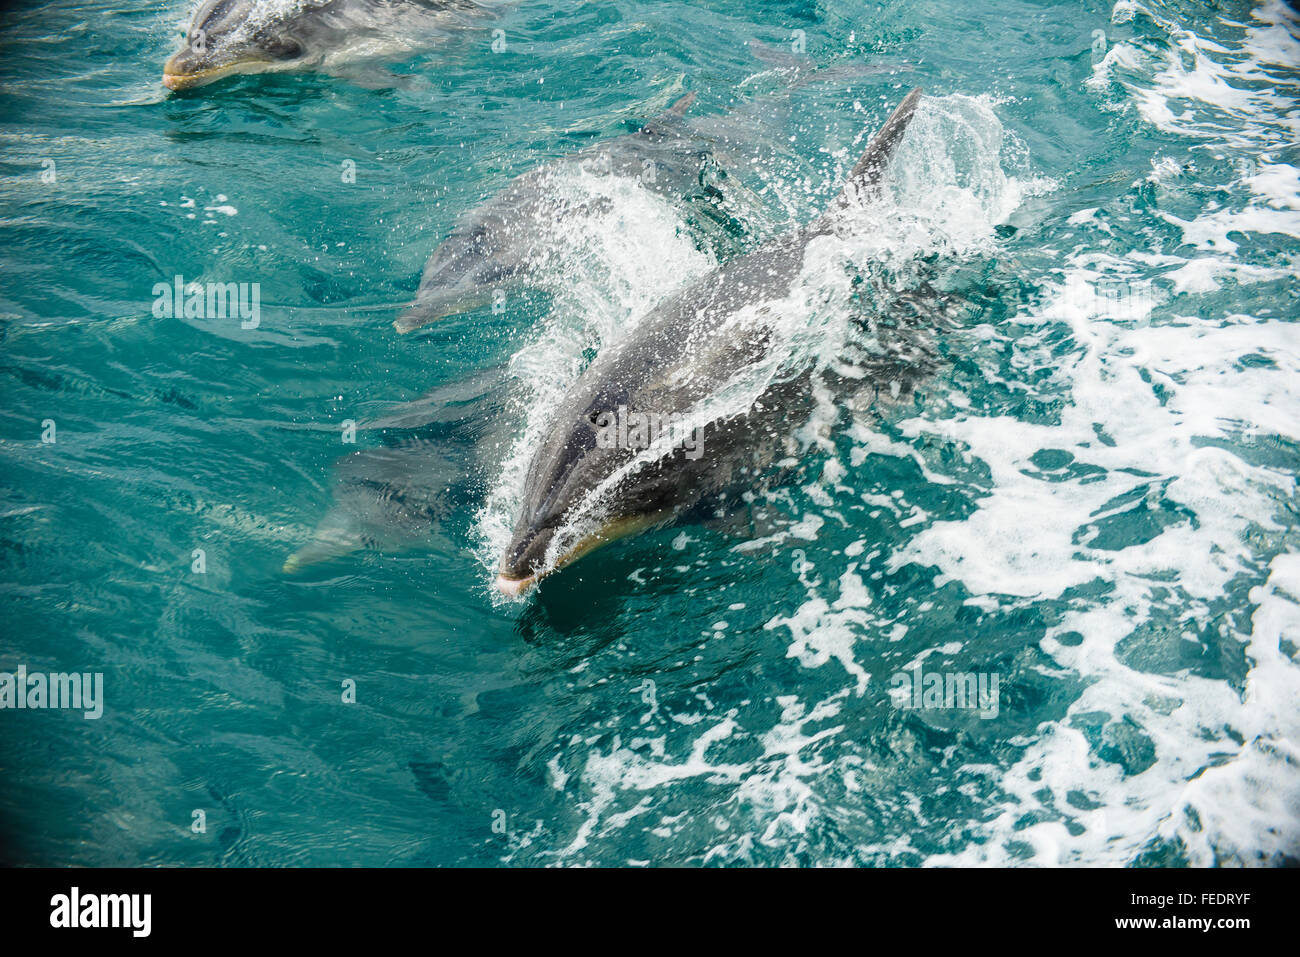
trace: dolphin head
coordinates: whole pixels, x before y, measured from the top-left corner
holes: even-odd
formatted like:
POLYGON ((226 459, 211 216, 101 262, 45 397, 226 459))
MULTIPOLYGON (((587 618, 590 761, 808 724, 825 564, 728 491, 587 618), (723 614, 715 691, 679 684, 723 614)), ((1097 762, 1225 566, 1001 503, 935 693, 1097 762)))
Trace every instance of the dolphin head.
POLYGON ((231 74, 260 72, 287 67, 304 60, 308 52, 304 40, 295 34, 294 24, 296 8, 291 5, 282 16, 267 15, 267 5, 248 0, 206 0, 196 9, 186 34, 185 45, 165 63, 163 82, 169 89, 180 90, 204 85, 231 74))
POLYGON ((393 323, 398 332, 406 333, 436 320, 481 308, 494 302, 500 288, 516 280, 527 267, 528 253, 515 239, 518 217, 507 211, 488 209, 473 212, 458 222, 448 237, 434 252, 425 267, 415 300, 393 323))
POLYGON ((659 304, 631 335, 594 360, 579 376, 535 453, 525 481, 522 512, 499 565, 497 588, 517 596, 541 578, 605 543, 675 520, 712 495, 758 475, 758 469, 766 468, 786 426, 786 411, 796 409, 785 393, 801 389, 798 375, 785 375, 764 388, 763 401, 740 405, 747 391, 764 381, 761 362, 771 358, 778 339, 768 326, 738 328, 725 321, 738 302, 777 272, 771 257, 763 255, 747 266, 738 260, 714 276, 714 286, 702 291, 690 289, 659 304))
MULTIPOLYGON (((542 578, 604 544, 667 523, 694 507, 733 468, 729 428, 711 419, 704 425, 697 407, 725 374, 715 362, 699 360, 717 351, 686 341, 691 337, 684 333, 627 339, 598 358, 584 371, 560 405, 532 459, 525 481, 519 518, 500 561, 496 586, 507 595, 519 595, 542 578), (706 455, 704 429, 709 435, 706 455)), ((693 320, 694 313, 686 303, 661 306, 675 313, 680 305, 684 324, 693 320)))
POLYGON ((369 544, 358 516, 346 509, 335 507, 325 517, 317 527, 310 542, 297 550, 286 559, 282 567, 283 572, 290 574, 367 548, 369 544))
POLYGON ((545 575, 572 562, 601 545, 668 521, 687 503, 692 484, 684 475, 694 464, 684 446, 673 445, 673 438, 660 431, 660 443, 647 450, 648 430, 641 425, 650 410, 637 411, 634 398, 599 391, 576 402, 567 403, 535 455, 526 480, 520 517, 501 558, 496 586, 507 595, 520 595, 545 575))

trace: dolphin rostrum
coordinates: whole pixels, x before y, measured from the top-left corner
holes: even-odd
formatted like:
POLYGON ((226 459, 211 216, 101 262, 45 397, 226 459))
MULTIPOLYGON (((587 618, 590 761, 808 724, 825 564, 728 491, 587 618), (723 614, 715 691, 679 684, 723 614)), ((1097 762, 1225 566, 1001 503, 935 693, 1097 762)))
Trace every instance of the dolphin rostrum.
POLYGON ((922 92, 916 88, 907 95, 871 141, 839 194, 820 218, 721 266, 654 308, 623 341, 597 357, 570 388, 531 461, 525 481, 519 518, 499 564, 497 587, 508 595, 519 595, 542 577, 606 542, 669 521, 716 492, 751 484, 787 452, 776 436, 788 436, 795 411, 812 405, 808 377, 772 377, 770 384, 742 410, 708 422, 703 435, 692 429, 692 410, 720 386, 770 356, 775 345, 772 330, 744 321, 746 309, 790 296, 803 269, 806 248, 813 239, 832 234, 846 212, 876 195, 885 167, 915 111, 922 92))
POLYGON ((204 0, 194 12, 182 47, 165 62, 163 84, 173 91, 201 86, 233 74, 325 69, 341 57, 398 54, 422 47, 442 31, 467 22, 483 12, 485 5, 468 0, 204 0))

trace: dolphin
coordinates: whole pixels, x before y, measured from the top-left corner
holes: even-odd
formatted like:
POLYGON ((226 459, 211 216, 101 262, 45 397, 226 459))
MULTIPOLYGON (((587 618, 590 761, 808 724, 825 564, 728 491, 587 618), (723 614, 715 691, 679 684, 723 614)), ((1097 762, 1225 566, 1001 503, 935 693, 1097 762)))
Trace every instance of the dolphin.
POLYGON ((387 443, 354 451, 338 460, 333 467, 332 505, 318 523, 310 539, 283 562, 283 572, 291 574, 364 549, 392 553, 432 547, 456 521, 466 519, 465 502, 472 499, 478 478, 476 467, 499 442, 501 403, 505 401, 502 369, 491 368, 464 379, 436 387, 415 400, 390 407, 380 416, 358 423, 358 433, 377 434, 387 443))
POLYGON ((452 511, 458 472, 437 444, 417 439, 394 446, 382 446, 356 451, 335 464, 334 503, 317 526, 310 541, 290 555, 283 564, 283 572, 290 573, 365 549, 393 552, 432 542, 434 533, 452 511))
POLYGON ((422 47, 441 31, 468 22, 485 9, 471 0, 205 0, 195 10, 185 36, 185 44, 164 63, 163 85, 175 91, 201 86, 232 74, 320 70, 340 59, 398 54, 422 47))
POLYGON ((577 168, 598 175, 634 178, 653 193, 672 199, 698 197, 711 204, 721 195, 712 181, 717 170, 712 150, 681 121, 696 95, 688 92, 656 119, 643 124, 634 132, 605 141, 522 174, 482 205, 463 214, 426 263, 414 301, 393 323, 398 332, 407 333, 430 322, 486 306, 499 291, 536 282, 546 254, 553 244, 553 227, 604 202, 599 198, 566 200, 556 189, 556 177, 577 168))
POLYGON ((556 179, 566 171, 576 169, 634 179, 651 192, 680 206, 691 232, 721 255, 738 253, 742 244, 760 235, 773 212, 759 194, 770 190, 747 188, 740 178, 766 155, 776 155, 784 138, 761 132, 775 114, 789 111, 791 93, 810 84, 862 77, 888 68, 880 65, 849 64, 821 67, 753 41, 748 46, 756 58, 787 75, 780 94, 761 97, 726 115, 686 118, 696 94, 687 92, 660 115, 629 134, 613 138, 519 175, 481 206, 463 214, 426 262, 414 300, 393 323, 398 333, 408 333, 430 322, 488 306, 496 295, 527 285, 540 285, 556 224, 565 224, 603 200, 566 200, 556 193, 556 179))
POLYGON ((775 334, 746 320, 746 309, 789 296, 801 272, 809 242, 833 233, 847 211, 874 198, 887 165, 917 107, 922 91, 912 89, 873 138, 823 216, 719 267, 655 307, 627 337, 592 361, 567 392, 528 467, 518 520, 499 563, 496 587, 508 596, 520 595, 543 577, 612 540, 669 522, 726 489, 748 486, 790 454, 788 435, 799 409, 813 407, 808 376, 771 377, 771 382, 747 407, 683 436, 697 404, 741 372, 773 355, 775 334), (655 418, 659 420, 659 436, 648 443, 655 418))

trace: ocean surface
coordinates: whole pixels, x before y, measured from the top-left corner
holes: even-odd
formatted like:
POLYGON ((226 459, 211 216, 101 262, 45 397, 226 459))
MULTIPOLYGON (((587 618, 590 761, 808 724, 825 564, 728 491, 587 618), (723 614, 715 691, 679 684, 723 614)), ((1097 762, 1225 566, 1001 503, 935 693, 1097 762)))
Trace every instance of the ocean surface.
POLYGON ((160 74, 190 16, 184 2, 65 0, 6 6, 0 33, 0 672, 103 674, 102 716, 49 707, 0 710, 0 862, 50 865, 1275 865, 1300 863, 1300 287, 1300 15, 1281 2, 838 0, 525 0, 421 48, 373 56, 367 74, 267 73, 168 95, 160 74), (810 414, 791 418, 792 473, 720 521, 682 523, 606 546, 510 601, 492 588, 529 462, 566 387, 658 303, 728 259, 822 213, 873 132, 911 86, 926 92, 878 200, 847 235, 809 247, 800 298, 754 306, 778 336, 781 366, 718 393, 714 414, 741 409, 773 375, 890 361, 906 387, 870 409, 818 386, 810 414), (527 291, 400 336, 392 322, 413 297, 423 264, 458 219, 528 171, 556 160, 545 260, 527 291), (696 189, 681 197, 564 157, 632 133, 693 92, 684 120, 714 147, 696 189), (174 279, 257 284, 257 323, 157 309, 174 279), (401 519, 362 528, 359 549, 290 568, 337 502, 401 519), (911 693, 918 671, 997 691, 980 706, 911 693))

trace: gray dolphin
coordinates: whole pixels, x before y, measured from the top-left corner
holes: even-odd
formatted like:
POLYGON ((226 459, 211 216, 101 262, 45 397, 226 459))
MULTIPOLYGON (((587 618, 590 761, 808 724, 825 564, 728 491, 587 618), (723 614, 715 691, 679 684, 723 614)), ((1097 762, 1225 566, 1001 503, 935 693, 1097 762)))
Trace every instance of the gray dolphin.
POLYGON ((231 74, 326 69, 337 60, 359 55, 371 57, 410 51, 424 45, 438 33, 484 12, 484 5, 467 0, 204 0, 193 13, 183 46, 165 62, 163 82, 169 89, 179 90, 202 86, 231 74))
POLYGON ((692 232, 721 256, 734 254, 773 217, 770 202, 742 184, 742 175, 779 150, 783 138, 762 130, 773 127, 772 116, 789 110, 790 93, 809 84, 856 78, 883 70, 885 66, 847 63, 823 68, 752 41, 749 46, 757 58, 785 73, 781 93, 756 99, 726 115, 685 118, 696 94, 688 92, 658 117, 629 134, 612 138, 524 173, 481 206, 463 214, 426 263, 414 301, 393 323, 399 333, 407 333, 435 320, 485 307, 499 291, 539 282, 557 223, 569 222, 591 204, 577 208, 556 193, 556 177, 573 168, 639 180, 650 191, 679 205, 692 232))
POLYGON ((528 468, 519 520, 499 564, 497 587, 507 595, 517 595, 546 575, 608 541, 669 521, 718 491, 752 483, 786 453, 783 442, 800 406, 811 407, 809 382, 797 376, 775 381, 743 412, 708 424, 705 436, 672 436, 645 455, 646 416, 657 416, 660 422, 684 422, 699 401, 770 353, 771 332, 745 333, 732 321, 743 307, 786 297, 800 274, 809 241, 832 232, 843 212, 875 195, 885 167, 913 115, 921 94, 914 88, 875 136, 850 174, 843 189, 820 218, 723 265, 653 309, 627 338, 595 359, 569 390, 528 468), (639 441, 627 441, 634 415, 639 441))
POLYGON ((675 102, 664 114, 630 134, 616 137, 522 174, 482 205, 462 215, 426 263, 414 301, 393 323, 398 332, 406 333, 438 319, 488 305, 497 290, 533 281, 551 243, 554 226, 589 208, 586 200, 578 208, 557 193, 555 177, 567 170, 581 168, 597 174, 636 178, 654 193, 675 199, 718 192, 708 182, 713 156, 707 145, 681 122, 696 94, 689 93, 675 102))
POLYGON ((392 552, 430 543, 441 522, 450 514, 459 472, 436 443, 416 439, 394 446, 381 446, 353 452, 335 464, 334 503, 315 529, 312 539, 285 560, 283 570, 289 573, 364 549, 392 552))
POLYGON ((286 559, 282 570, 291 573, 365 549, 391 553, 429 547, 457 521, 467 518, 464 503, 472 498, 480 464, 500 442, 501 404, 506 400, 503 369, 493 368, 433 389, 418 399, 390 407, 380 416, 357 423, 358 433, 381 436, 387 444, 357 450, 338 460, 333 467, 332 505, 315 528, 310 540, 286 559))

